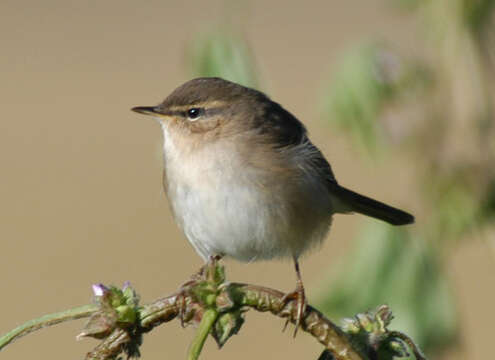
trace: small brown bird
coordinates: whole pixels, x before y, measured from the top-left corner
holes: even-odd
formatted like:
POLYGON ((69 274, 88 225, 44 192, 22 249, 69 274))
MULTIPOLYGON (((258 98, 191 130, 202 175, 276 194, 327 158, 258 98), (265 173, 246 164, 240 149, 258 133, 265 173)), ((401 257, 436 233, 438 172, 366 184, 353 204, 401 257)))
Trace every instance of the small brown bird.
POLYGON ((320 244, 329 230, 333 214, 356 212, 382 220, 394 225, 409 224, 415 222, 412 215, 347 189, 338 184, 328 163, 318 148, 312 144, 302 123, 280 105, 261 92, 218 78, 198 78, 187 82, 175 90, 160 105, 148 107, 134 107, 132 111, 153 116, 161 124, 164 140, 164 186, 176 221, 193 247, 206 262, 215 257, 229 256, 238 260, 247 262, 285 257, 293 258, 297 277, 296 290, 286 296, 286 300, 295 299, 297 304, 296 326, 300 323, 306 304, 304 289, 299 269, 298 259, 304 252, 320 244))

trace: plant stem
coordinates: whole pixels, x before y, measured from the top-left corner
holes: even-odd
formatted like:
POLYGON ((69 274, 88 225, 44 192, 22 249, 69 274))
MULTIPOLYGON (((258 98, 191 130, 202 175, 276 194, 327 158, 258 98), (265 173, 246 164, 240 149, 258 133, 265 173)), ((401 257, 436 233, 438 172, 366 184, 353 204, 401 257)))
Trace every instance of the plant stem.
POLYGON ((190 347, 187 360, 196 360, 198 359, 204 344, 209 333, 218 316, 218 312, 214 309, 207 309, 204 313, 201 321, 196 333, 196 335, 190 347))
POLYGON ((41 328, 57 324, 65 321, 78 319, 88 317, 99 309, 97 305, 90 304, 56 313, 45 315, 33 320, 28 321, 9 332, 0 338, 0 350, 7 345, 18 338, 21 337, 41 328))

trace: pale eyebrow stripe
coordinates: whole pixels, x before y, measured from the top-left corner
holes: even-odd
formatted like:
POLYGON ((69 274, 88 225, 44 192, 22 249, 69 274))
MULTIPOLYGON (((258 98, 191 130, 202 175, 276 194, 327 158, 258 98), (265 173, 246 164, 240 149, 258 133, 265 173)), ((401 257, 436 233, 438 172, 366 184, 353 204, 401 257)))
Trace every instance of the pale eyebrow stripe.
POLYGON ((209 116, 215 115, 220 113, 226 108, 224 105, 223 107, 219 107, 207 108, 205 109, 205 113, 208 117, 209 116))
POLYGON ((224 107, 228 105, 227 102, 223 101, 215 100, 216 101, 204 102, 200 102, 187 105, 174 106, 170 107, 170 111, 175 113, 176 112, 184 112, 192 108, 198 107, 199 108, 211 109, 216 108, 220 108, 224 107))

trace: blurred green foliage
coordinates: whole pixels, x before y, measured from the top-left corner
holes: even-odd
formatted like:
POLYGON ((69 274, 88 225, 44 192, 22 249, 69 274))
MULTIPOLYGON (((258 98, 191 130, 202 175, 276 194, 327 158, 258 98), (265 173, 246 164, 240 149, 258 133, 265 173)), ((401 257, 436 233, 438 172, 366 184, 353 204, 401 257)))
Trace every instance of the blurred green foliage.
POLYGON ((328 89, 324 96, 323 105, 325 117, 349 136, 364 149, 364 153, 375 157, 389 142, 389 134, 381 122, 377 120, 390 103, 399 100, 405 95, 422 88, 428 84, 429 80, 427 71, 417 63, 412 61, 406 62, 382 44, 366 44, 354 47, 343 55, 329 83, 328 89))
POLYGON ((410 10, 414 10, 421 6, 423 7, 428 6, 433 3, 440 3, 443 1, 448 6, 455 9, 462 14, 468 26, 475 31, 482 30, 484 26, 488 25, 491 19, 495 5, 495 0, 414 0, 388 0, 391 4, 400 6, 410 10))
POLYGON ((378 149, 378 143, 383 141, 381 129, 375 121, 384 103, 394 95, 393 86, 389 81, 384 81, 376 70, 377 54, 377 46, 364 46, 353 50, 345 55, 341 62, 340 66, 331 82, 330 95, 326 97, 327 101, 326 108, 329 119, 333 120, 342 130, 347 131, 358 142, 368 150, 378 149))
POLYGON ((457 326, 456 308, 452 293, 442 269, 442 265, 435 253, 425 242, 403 228, 392 227, 373 221, 366 226, 357 237, 352 251, 335 267, 342 270, 331 280, 331 290, 322 294, 318 307, 323 312, 337 318, 352 316, 359 309, 370 309, 372 304, 388 304, 396 316, 393 324, 394 328, 403 330, 417 342, 424 350, 438 349, 450 344, 456 338, 457 326))
POLYGON ((419 64, 417 59, 398 55, 390 47, 385 50, 394 61, 382 61, 384 49, 378 46, 360 45, 343 55, 325 95, 324 116, 373 159, 379 154, 386 154, 395 128, 402 128, 399 139, 393 139, 394 149, 401 149, 415 167, 417 192, 421 197, 421 226, 396 229, 377 222, 356 238, 353 249, 340 266, 341 271, 321 299, 321 306, 330 314, 348 316, 385 302, 393 308, 397 318, 394 324, 415 338, 423 349, 431 355, 455 343, 458 324, 453 293, 450 289, 443 262, 446 252, 474 230, 493 221, 495 171, 493 167, 495 160, 495 124, 490 93, 493 76, 493 50, 486 46, 494 29, 493 13, 495 1, 487 0, 420 0, 414 1, 396 0, 396 4, 405 5, 424 25, 424 40, 432 54, 419 64), (391 106, 396 109, 410 105, 410 94, 413 89, 421 98, 412 115, 406 116, 399 111, 387 113, 391 106), (393 116, 392 123, 383 119, 393 116))
POLYGON ((426 225, 429 229, 429 238, 431 242, 439 243, 441 247, 457 241, 470 230, 477 226, 483 215, 480 211, 480 203, 467 182, 463 175, 464 171, 460 170, 450 176, 432 176, 427 180, 423 178, 423 192, 426 197, 434 208, 426 225))
POLYGON ((475 31, 483 31, 492 19, 495 2, 494 0, 457 0, 460 8, 459 11, 463 14, 466 21, 469 27, 475 31))
POLYGON ((258 88, 259 85, 254 58, 246 39, 229 26, 224 26, 204 32, 199 36, 193 40, 187 50, 188 70, 193 77, 220 77, 249 87, 258 88))

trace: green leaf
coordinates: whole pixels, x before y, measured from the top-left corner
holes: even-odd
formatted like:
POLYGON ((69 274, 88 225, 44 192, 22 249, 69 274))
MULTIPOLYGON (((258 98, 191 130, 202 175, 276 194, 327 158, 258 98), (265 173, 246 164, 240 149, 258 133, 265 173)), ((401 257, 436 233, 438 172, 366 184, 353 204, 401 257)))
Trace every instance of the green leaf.
POLYGON ((212 330, 212 335, 216 341, 219 348, 220 348, 226 343, 229 338, 238 333, 240 329, 244 322, 244 318, 239 308, 238 310, 228 312, 220 314, 212 330))

